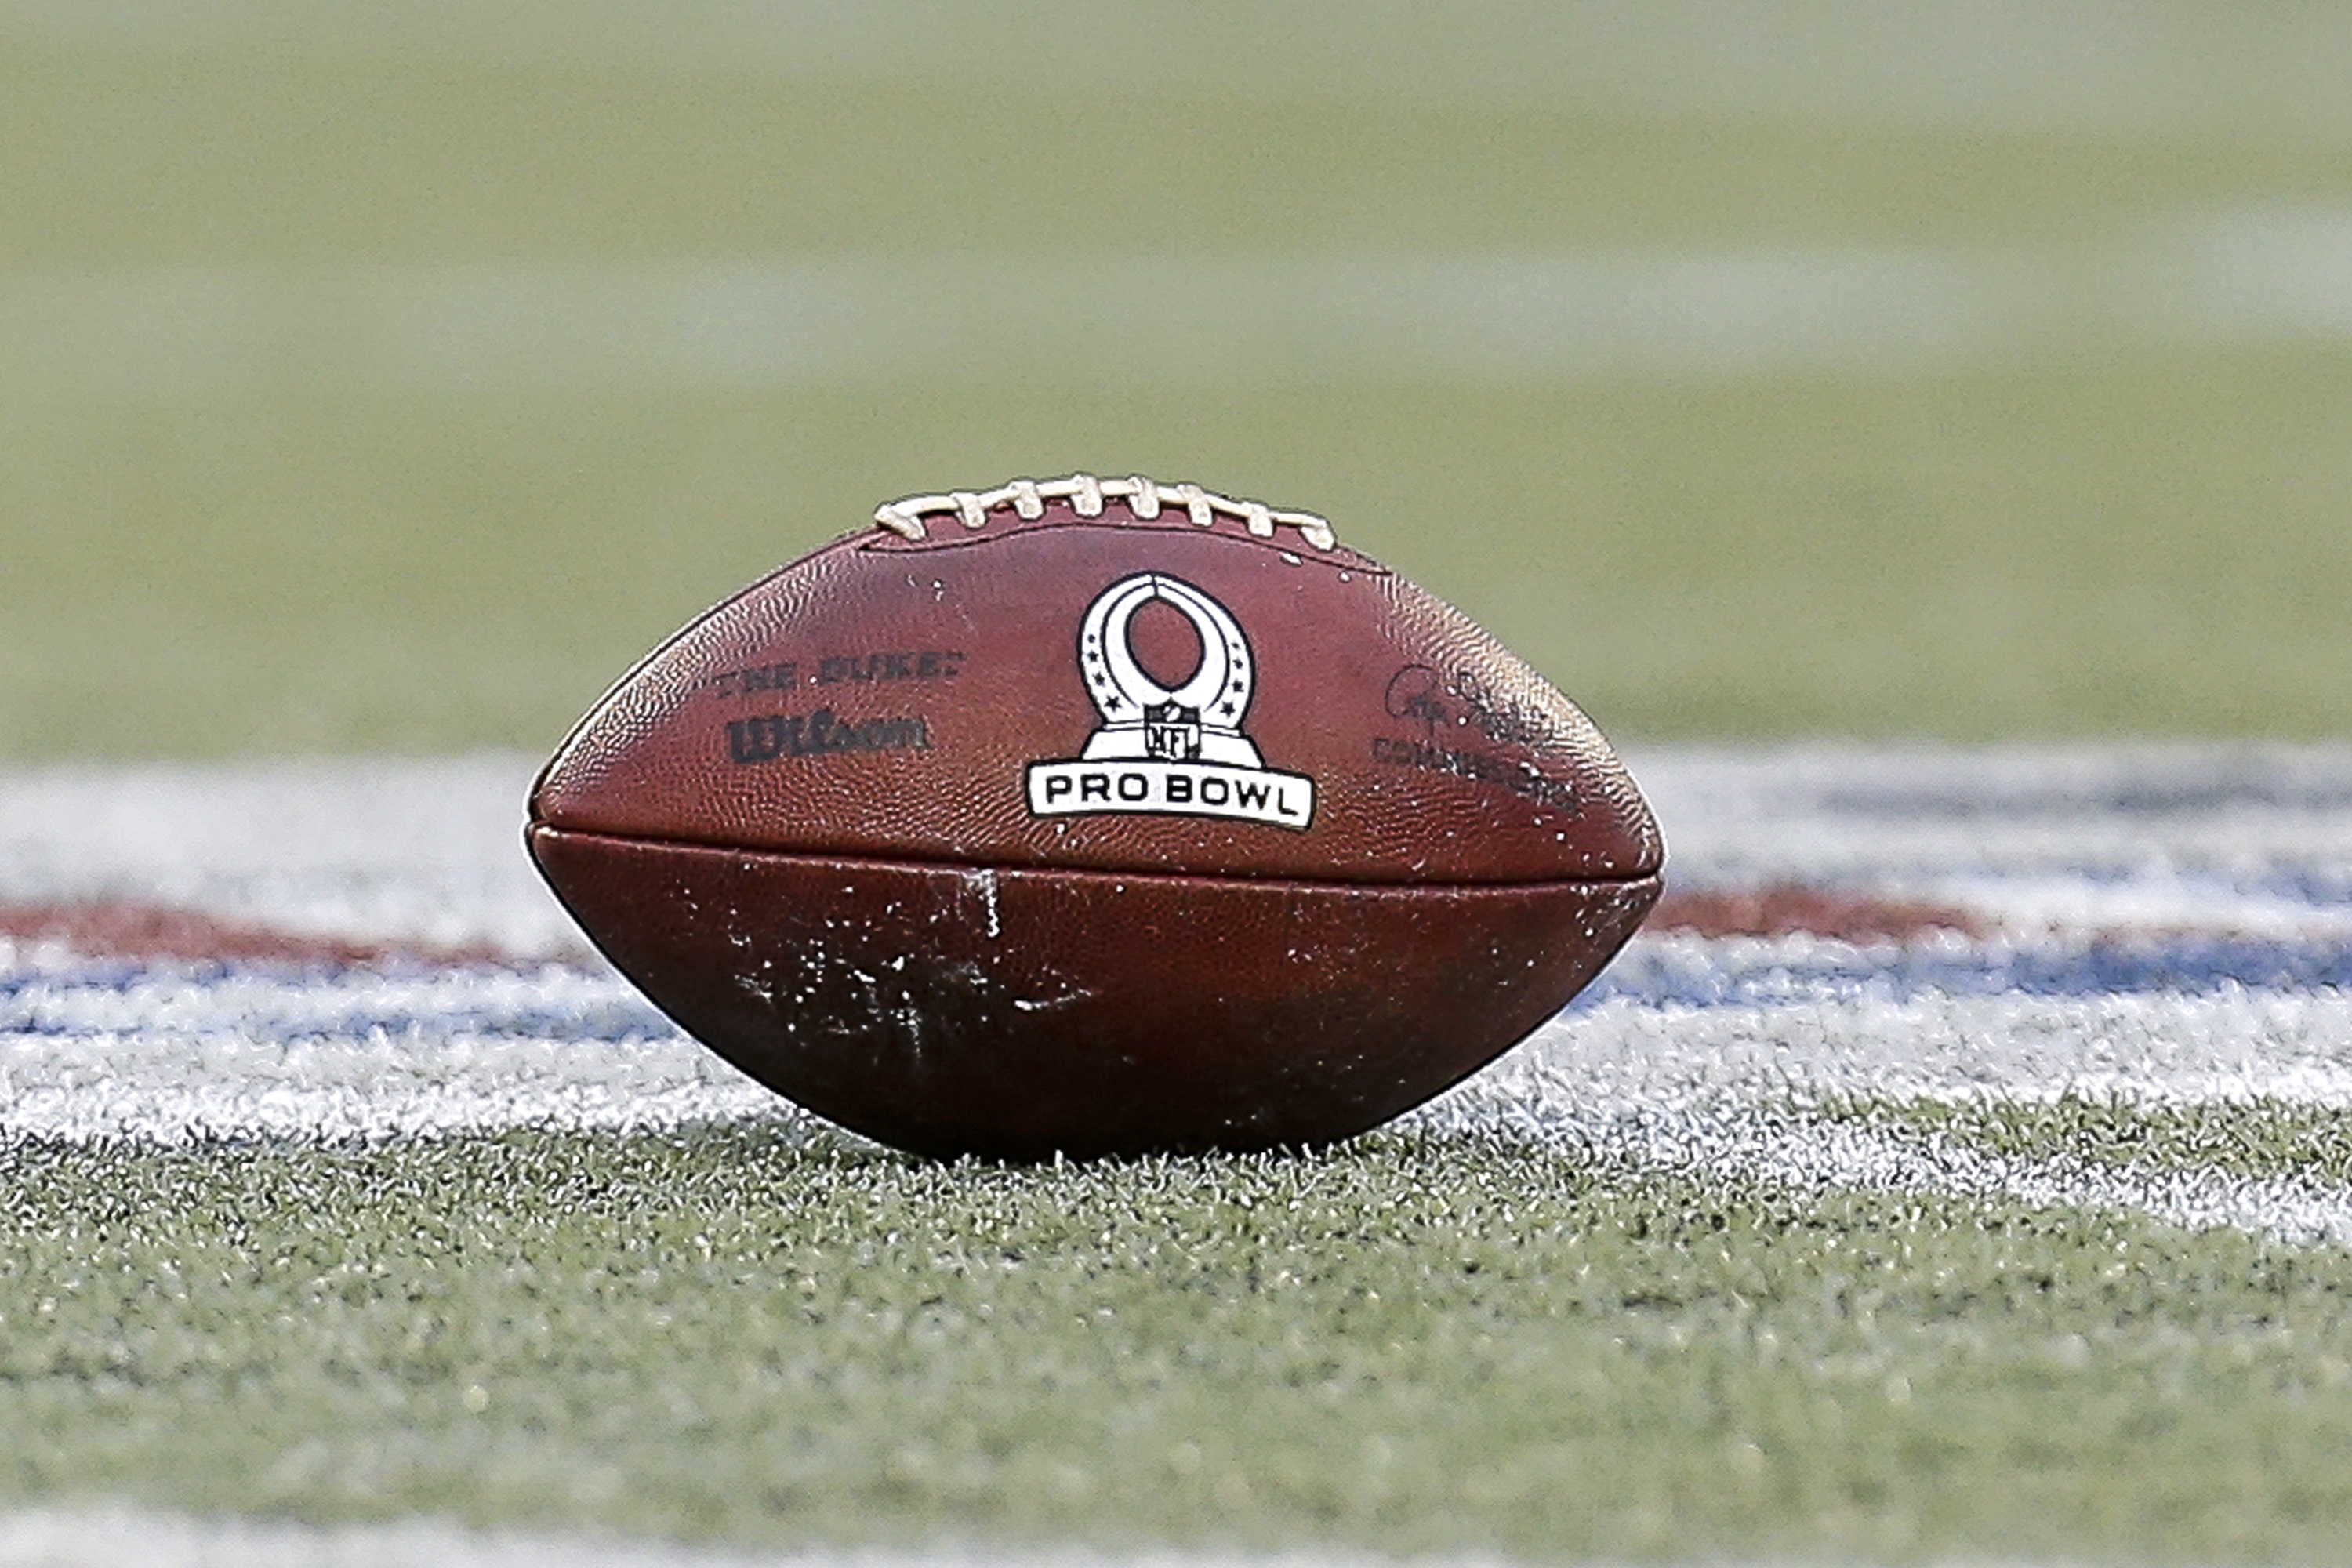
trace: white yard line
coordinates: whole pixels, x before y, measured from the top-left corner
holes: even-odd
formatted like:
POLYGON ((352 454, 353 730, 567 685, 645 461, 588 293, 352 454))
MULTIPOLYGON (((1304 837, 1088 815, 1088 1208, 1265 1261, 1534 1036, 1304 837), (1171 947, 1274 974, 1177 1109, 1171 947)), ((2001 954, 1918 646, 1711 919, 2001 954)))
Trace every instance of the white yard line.
POLYGON ((756 1564, 818 1563, 848 1560, 700 1552, 678 1544, 471 1531, 434 1521, 322 1527, 108 1508, 85 1511, 46 1510, 0 1515, 0 1568, 115 1568, 134 1563, 144 1568, 403 1568, 429 1563, 458 1568, 747 1568, 756 1564))
MULTIPOLYGON (((1853 948, 1803 936, 1769 940, 1643 936, 1592 1001, 1423 1114, 1424 1125, 1513 1129, 1639 1160, 1823 1187, 1918 1187, 2352 1242, 2344 1193, 2295 1181, 2239 1182, 2208 1172, 2000 1159, 1817 1108, 1827 1102, 2045 1103, 2067 1093, 2146 1105, 2352 1110, 2352 987, 2293 975, 2336 976, 2352 896, 2352 749, 2195 747, 1634 752, 1633 763, 1668 826, 1671 879, 1733 888, 1774 880, 1962 894, 2003 932, 1989 942, 1948 934, 1903 948, 1853 948)), ((50 947, 0 945, 0 1136, 176 1143, 217 1135, 377 1140, 532 1126, 625 1130, 760 1117, 808 1134, 814 1126, 687 1040, 608 971, 557 965, 295 973, 76 960, 50 947)), ((127 898, 184 903, 263 925, 366 939, 484 940, 517 954, 560 952, 575 941, 515 845, 531 760, 492 757, 0 773, 0 900, 127 898)))
POLYGON ((297 933, 453 945, 479 942, 522 958, 571 955, 583 947, 576 929, 532 870, 520 847, 528 792, 541 760, 518 753, 489 752, 457 757, 99 767, 72 765, 0 774, 0 899, 22 901, 115 898, 194 908, 297 933))
POLYGON ((1780 1004, 1695 1006, 1621 999, 1553 1021, 1490 1074, 1494 1091, 1538 1118, 1665 1110, 1701 1115, 1713 1108, 1834 1100, 2046 1103, 2069 1095, 2155 1106, 2265 1100, 2311 1109, 2352 1110, 2352 996, 2337 991, 2270 992, 2226 988, 2201 995, 2144 994, 2080 996, 1801 997, 1780 1004))
MULTIPOLYGON (((1111 1554, 1061 1548, 993 1552, 941 1545, 915 1550, 798 1551, 766 1553, 718 1550, 606 1535, 474 1530, 434 1521, 320 1527, 119 1508, 0 1512, 0 1568, 1370 1568, 1391 1560, 1326 1552, 1251 1555, 1150 1551, 1111 1554)), ((1418 1559, 1430 1564, 1472 1565, 1491 1559, 1418 1559)))
POLYGON ((1898 1128, 1846 1121, 1812 1121, 1789 1114, 1748 1113, 1704 1120, 1650 1121, 1612 1127, 1603 1152, 1654 1166, 1815 1193, 1847 1191, 1945 1195, 2008 1202, 2047 1210, 2137 1213, 2189 1229, 2236 1228, 2292 1243, 2352 1246, 2352 1191, 2338 1185, 2278 1177, 2257 1179, 2143 1164, 2117 1167, 2069 1157, 2037 1159, 2006 1156, 1927 1139, 1898 1128))
MULTIPOLYGON (((79 1141, 128 1138, 165 1142, 228 1135, 380 1139, 530 1126, 625 1130, 793 1113, 668 1026, 617 978, 561 970, 524 973, 473 970, 413 976, 353 973, 330 978, 149 975, 121 984, 21 979, 0 1002, 0 1133, 79 1141)), ((1693 1007, 1620 999, 1557 1022, 1428 1113, 1444 1124, 1502 1126, 1570 1141, 1655 1117, 1689 1124, 1829 1100, 2045 1103, 2068 1094, 2153 1106, 2267 1102, 2299 1109, 2352 1110, 2352 995, 2229 990, 2196 996, 1805 998, 1783 1004, 1693 1007)))
POLYGON ((2025 249, 1763 246, 1710 251, 1623 248, 1566 253, 1245 255, 892 254, 561 265, 458 263, 318 270, 211 267, 0 275, 0 338, 14 366, 9 396, 145 395, 278 384, 425 391, 808 387, 983 367, 1051 378, 1107 363, 1150 363, 1157 379, 1223 382, 1244 363, 1255 379, 1332 375, 1517 382, 1629 375, 1713 379, 1820 369, 1896 375, 2137 342, 2194 344, 2352 343, 2352 212, 2334 207, 2258 207, 2183 214, 2152 228, 2069 247, 2025 249))
POLYGON ((2219 1170, 2004 1156, 1887 1123, 1816 1112, 1824 1100, 1867 1108, 1911 1100, 1962 1104, 2047 1103, 2067 1095, 2153 1106, 2232 1104, 2352 1109, 2352 996, 2235 993, 2205 997, 1977 998, 1688 1009, 1617 1004, 1551 1025, 1512 1057, 1420 1114, 1423 1124, 1459 1132, 1505 1128, 1643 1165, 1740 1178, 1802 1191, 1910 1192, 2008 1200, 2037 1207, 2136 1212, 2185 1227, 2234 1227, 2294 1242, 2352 1245, 2352 1188, 2317 1179, 2240 1177, 2219 1170))
MULTIPOLYGON (((2224 991, 2210 995, 1807 1000, 1775 1005, 1663 1007, 1622 999, 1565 1020, 1417 1118, 1424 1126, 1529 1134, 1643 1164, 1736 1175, 1809 1190, 1905 1190, 2011 1199, 2041 1206, 2135 1210, 2178 1225, 2236 1226, 2294 1240, 2352 1243, 2352 1192, 2315 1181, 2236 1179, 2216 1172, 1999 1157, 1885 1125, 1814 1113, 1822 1101, 2045 1102, 2066 1094, 2166 1106, 2225 1103, 2352 1109, 2352 998, 2340 994, 2224 991)), ((756 1119, 813 1137, 817 1126, 668 1029, 617 980, 552 969, 534 975, 488 971, 318 980, 149 976, 123 985, 19 984, 0 1043, 0 1137, 175 1144, 223 1135, 368 1141, 530 1127, 631 1131, 756 1119)))
POLYGON ((1668 832, 1671 875, 1705 882, 1867 880, 1876 886, 1975 887, 1987 879, 2043 878, 2097 889, 2137 880, 2147 888, 2182 889, 2148 910, 2168 920, 2198 896, 2277 872, 2326 873, 2352 894, 2352 746, 2173 742, 1984 747, 1939 745, 1627 746, 1625 757, 1668 832))
POLYGON ((0 1135, 76 1142, 130 1140, 167 1145, 237 1135, 368 1142, 529 1127, 625 1131, 761 1117, 813 1126, 709 1052, 677 1033, 618 978, 560 970, 526 973, 476 970, 409 976, 143 978, 127 985, 29 985, 0 1002, 0 1135))
POLYGON ((1084 0, 1046 7, 1000 0, 946 5, 897 0, 846 5, 796 0, 751 6, 722 0, 415 0, 393 8, 353 0, 244 0, 237 4, 174 4, 163 0, 4 0, 0 33, 84 47, 236 52, 299 50, 312 57, 593 64, 646 74, 717 69, 795 79, 1027 84, 1034 93, 1145 88, 1213 102, 1228 94, 1494 105, 1592 102, 1711 116, 1764 113, 1896 125, 2137 132, 2213 125, 2352 136, 2352 20, 2332 6, 2119 5, 2087 0, 1969 5, 1783 0, 1759 11, 1695 0, 1454 6, 1433 26, 1424 7, 1310 0, 1220 11, 1156 0, 1084 0))

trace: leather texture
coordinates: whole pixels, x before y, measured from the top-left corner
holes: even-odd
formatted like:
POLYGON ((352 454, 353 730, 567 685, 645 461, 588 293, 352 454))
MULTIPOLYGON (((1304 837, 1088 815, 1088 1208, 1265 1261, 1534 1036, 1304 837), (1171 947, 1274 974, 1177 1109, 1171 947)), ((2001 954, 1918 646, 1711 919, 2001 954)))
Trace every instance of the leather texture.
POLYGON ((532 853, 566 903, 623 972, 689 1031, 750 1075, 811 1110, 884 1142, 926 1153, 1020 1159, 1319 1144, 1375 1127, 1476 1070, 1551 1015, 1613 955, 1658 896, 1659 879, 1412 889, 1056 870, 983 870, 652 844, 538 827, 529 835, 532 853))
POLYGON ((1034 523, 1002 510, 978 532, 947 521, 919 544, 876 529, 841 540, 775 573, 685 628, 613 689, 562 747, 534 792, 533 820, 569 830, 683 843, 1000 867, 1053 867, 1419 885, 1640 878, 1659 869, 1664 846, 1645 804, 1604 740, 1579 710, 1487 634, 1445 604, 1350 551, 1316 552, 1293 536, 1260 541, 1229 521, 1203 531, 1180 519, 1140 522, 1114 501, 1094 521, 1054 504, 1034 523), (1079 635, 1090 605, 1109 585, 1139 574, 1164 574, 1222 605, 1247 639, 1255 678, 1239 729, 1270 770, 1313 780, 1314 817, 1304 832, 1194 815, 1034 816, 1024 790, 1031 763, 1080 758, 1103 720, 1080 673, 1079 635))

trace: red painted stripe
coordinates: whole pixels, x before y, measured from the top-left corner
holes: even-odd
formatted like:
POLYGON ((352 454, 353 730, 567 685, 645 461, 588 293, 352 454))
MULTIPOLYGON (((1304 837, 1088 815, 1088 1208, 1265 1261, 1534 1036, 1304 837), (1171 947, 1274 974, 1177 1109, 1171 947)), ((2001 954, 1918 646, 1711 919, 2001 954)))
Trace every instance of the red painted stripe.
POLYGON ((1645 925, 1648 931, 1683 931, 1704 937, 1772 936, 1808 933, 1845 941, 1904 941, 1943 931, 1979 938, 1987 933, 1986 922, 1979 916, 1954 907, 1784 884, 1747 890, 1667 891, 1645 925))
POLYGON ((399 941, 360 941, 281 930, 263 924, 228 920, 194 910, 121 900, 0 905, 0 938, 23 942, 53 942, 84 956, 161 960, 236 962, 320 967, 356 967, 404 962, 436 966, 511 963, 511 956, 483 943, 450 945, 399 941))

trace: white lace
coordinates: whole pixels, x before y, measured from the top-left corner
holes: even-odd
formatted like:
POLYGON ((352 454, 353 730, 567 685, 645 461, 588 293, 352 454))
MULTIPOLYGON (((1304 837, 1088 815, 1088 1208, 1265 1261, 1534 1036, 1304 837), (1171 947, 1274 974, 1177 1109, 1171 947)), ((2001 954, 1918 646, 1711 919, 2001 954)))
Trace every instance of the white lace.
POLYGON ((1009 504, 1025 521, 1041 517, 1047 500, 1067 499, 1079 517, 1100 517, 1107 499, 1125 499, 1132 514, 1141 520, 1156 519, 1166 506, 1182 508, 1195 526, 1210 528, 1220 515, 1239 519, 1254 537, 1272 538, 1277 526, 1294 527, 1310 546, 1326 552, 1336 547, 1336 536, 1328 521, 1316 514, 1271 509, 1259 502, 1222 497, 1192 483, 1165 485, 1140 476, 1105 479, 1086 474, 1048 480, 1013 479, 997 489, 915 496, 882 505, 874 514, 877 525, 918 542, 927 538, 926 516, 954 513, 970 531, 984 527, 989 510, 1009 504))

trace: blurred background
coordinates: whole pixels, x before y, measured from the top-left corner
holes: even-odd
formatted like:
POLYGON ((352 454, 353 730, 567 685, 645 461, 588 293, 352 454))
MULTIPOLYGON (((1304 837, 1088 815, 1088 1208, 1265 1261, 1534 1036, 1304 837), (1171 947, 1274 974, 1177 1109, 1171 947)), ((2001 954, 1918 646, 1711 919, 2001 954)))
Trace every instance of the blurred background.
POLYGON ((2352 8, 2318 5, 1439 5, 882 0, 0 0, 0 760, 550 746, 613 676, 701 606, 908 492, 1085 469, 1181 479, 1332 516, 1340 532, 1486 621, 1621 737, 2346 735, 2352 709, 2352 8))

